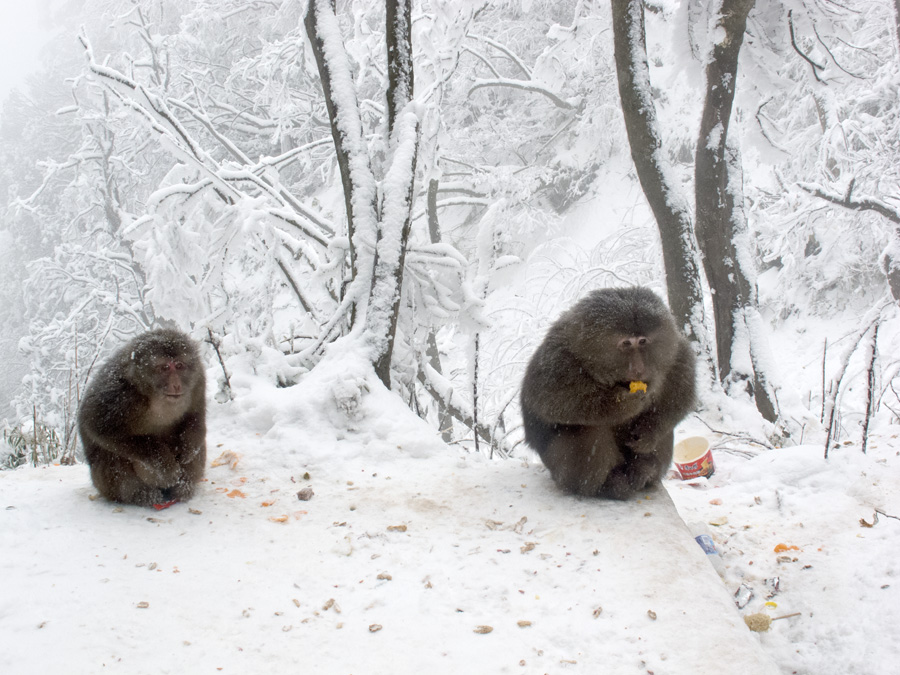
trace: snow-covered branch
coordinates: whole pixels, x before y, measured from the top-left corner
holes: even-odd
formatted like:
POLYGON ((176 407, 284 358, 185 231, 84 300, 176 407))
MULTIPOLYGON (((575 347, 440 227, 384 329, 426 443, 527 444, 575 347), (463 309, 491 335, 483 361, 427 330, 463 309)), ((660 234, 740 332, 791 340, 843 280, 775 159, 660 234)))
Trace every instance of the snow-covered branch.
POLYGON ((853 211, 874 211, 896 225, 900 226, 900 211, 877 199, 871 197, 853 198, 852 193, 855 186, 855 178, 849 182, 847 189, 843 195, 839 195, 828 192, 820 186, 808 183, 799 183, 798 185, 801 189, 818 198, 853 211))
POLYGON ((550 90, 543 86, 530 81, 510 79, 506 78, 497 78, 495 79, 477 79, 472 85, 469 90, 470 95, 478 89, 492 87, 501 87, 517 89, 540 94, 546 97, 558 107, 567 110, 573 110, 578 108, 581 104, 578 99, 565 100, 550 90))

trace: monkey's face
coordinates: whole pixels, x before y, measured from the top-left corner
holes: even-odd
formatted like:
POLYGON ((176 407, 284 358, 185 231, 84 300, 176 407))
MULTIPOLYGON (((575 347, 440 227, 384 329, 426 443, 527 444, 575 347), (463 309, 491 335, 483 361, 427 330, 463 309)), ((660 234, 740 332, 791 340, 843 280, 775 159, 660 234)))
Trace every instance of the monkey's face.
POLYGON ((190 369, 182 359, 172 359, 156 358, 151 365, 152 369, 155 391, 169 401, 176 401, 187 391, 191 389, 189 381, 191 374, 190 369))
POLYGON ((637 334, 610 333, 604 330, 594 334, 579 344, 579 354, 590 375, 599 382, 615 388, 618 396, 641 397, 654 391, 660 386, 674 358, 677 342, 674 335, 670 335, 665 324, 650 332, 637 334))
POLYGON ((131 370, 133 384, 145 395, 164 404, 176 405, 185 396, 189 395, 193 388, 195 373, 192 362, 186 355, 163 356, 157 355, 142 359, 134 359, 131 370))

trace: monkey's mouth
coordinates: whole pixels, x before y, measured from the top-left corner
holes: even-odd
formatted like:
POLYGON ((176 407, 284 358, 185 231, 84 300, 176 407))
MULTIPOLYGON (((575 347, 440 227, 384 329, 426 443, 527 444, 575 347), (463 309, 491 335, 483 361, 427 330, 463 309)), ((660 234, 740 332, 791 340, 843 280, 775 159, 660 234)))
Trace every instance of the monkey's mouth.
POLYGON ((630 394, 646 394, 650 385, 649 381, 643 381, 632 380, 628 381, 624 381, 616 382, 617 386, 625 390, 630 394))

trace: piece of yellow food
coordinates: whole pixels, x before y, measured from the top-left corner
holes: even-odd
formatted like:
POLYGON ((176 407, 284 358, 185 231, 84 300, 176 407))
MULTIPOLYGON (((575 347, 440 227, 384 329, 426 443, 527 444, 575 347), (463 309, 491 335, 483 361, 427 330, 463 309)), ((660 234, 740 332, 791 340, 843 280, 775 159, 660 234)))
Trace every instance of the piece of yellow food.
POLYGON ((647 383, 640 381, 633 381, 629 383, 629 387, 630 393, 635 393, 639 391, 646 393, 647 391, 647 383))

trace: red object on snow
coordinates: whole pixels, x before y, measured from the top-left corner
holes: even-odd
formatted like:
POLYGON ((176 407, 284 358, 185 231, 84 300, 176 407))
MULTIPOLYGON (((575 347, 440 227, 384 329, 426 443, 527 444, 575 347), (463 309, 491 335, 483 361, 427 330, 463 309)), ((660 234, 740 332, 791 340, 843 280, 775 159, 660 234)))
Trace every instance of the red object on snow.
POLYGON ((168 501, 152 505, 155 510, 160 511, 168 508, 177 503, 178 500, 171 500, 168 501))

